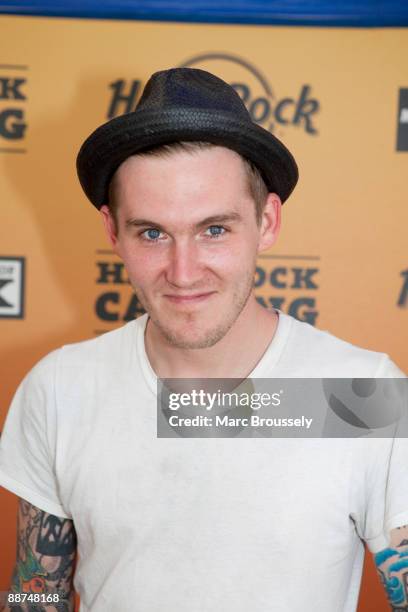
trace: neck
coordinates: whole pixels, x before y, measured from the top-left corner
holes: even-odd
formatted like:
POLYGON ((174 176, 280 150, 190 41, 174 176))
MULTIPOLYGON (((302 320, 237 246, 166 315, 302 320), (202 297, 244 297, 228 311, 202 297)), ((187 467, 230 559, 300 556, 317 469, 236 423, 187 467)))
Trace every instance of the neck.
POLYGON ((268 311, 258 303, 252 294, 245 307, 233 325, 221 340, 211 347, 200 349, 183 349, 172 346, 163 337, 149 317, 145 334, 145 341, 146 353, 153 369, 158 377, 163 378, 246 378, 258 363, 269 346, 275 334, 278 322, 278 314, 274 311, 268 311))

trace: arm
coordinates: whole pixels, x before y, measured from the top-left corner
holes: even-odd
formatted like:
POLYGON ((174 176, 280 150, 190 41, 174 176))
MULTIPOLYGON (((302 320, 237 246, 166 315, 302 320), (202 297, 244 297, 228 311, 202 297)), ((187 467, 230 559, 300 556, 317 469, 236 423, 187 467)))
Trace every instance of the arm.
POLYGON ((8 604, 5 610, 12 612, 65 612, 74 612, 74 601, 73 578, 76 555, 76 536, 72 520, 57 517, 41 510, 20 498, 19 505, 17 532, 17 558, 12 580, 11 593, 28 593, 47 594, 54 593, 58 590, 61 594, 60 600, 64 597, 64 603, 51 604, 43 603, 8 604))
POLYGON ((408 525, 393 529, 390 534, 390 547, 374 555, 375 563, 389 600, 392 612, 408 612, 408 525))

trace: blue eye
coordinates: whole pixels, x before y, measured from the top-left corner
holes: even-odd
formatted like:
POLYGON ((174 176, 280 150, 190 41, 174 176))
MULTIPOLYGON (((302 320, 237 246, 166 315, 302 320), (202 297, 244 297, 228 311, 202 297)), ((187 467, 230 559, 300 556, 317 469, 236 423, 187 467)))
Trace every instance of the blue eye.
POLYGON ((159 237, 161 232, 158 229, 154 228, 150 228, 152 229, 145 230, 142 234, 143 237, 150 241, 156 241, 159 237))
POLYGON ((215 237, 220 236, 226 231, 224 227, 215 225, 211 226, 208 229, 210 232, 211 237, 215 237))

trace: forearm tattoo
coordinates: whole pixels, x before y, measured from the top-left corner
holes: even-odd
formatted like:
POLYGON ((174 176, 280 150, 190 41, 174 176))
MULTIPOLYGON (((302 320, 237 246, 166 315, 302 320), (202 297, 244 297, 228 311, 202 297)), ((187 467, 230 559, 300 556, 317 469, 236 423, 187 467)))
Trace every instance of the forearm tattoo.
POLYGON ((391 533, 391 546, 374 555, 376 566, 385 589, 390 603, 392 612, 408 612, 408 525, 394 529, 391 533))
POLYGON ((7 610, 14 612, 73 612, 74 606, 73 577, 77 546, 75 530, 71 520, 60 518, 45 512, 25 501, 20 499, 19 506, 17 536, 17 559, 12 581, 12 593, 36 593, 45 594, 59 592, 61 596, 59 602, 47 603, 20 603, 8 604, 7 610))

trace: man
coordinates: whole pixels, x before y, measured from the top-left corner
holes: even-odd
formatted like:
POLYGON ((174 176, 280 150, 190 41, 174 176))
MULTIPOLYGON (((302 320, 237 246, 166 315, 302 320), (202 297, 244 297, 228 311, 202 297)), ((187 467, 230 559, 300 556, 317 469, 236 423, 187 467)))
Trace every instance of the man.
MULTIPOLYGON (((0 483, 21 497, 17 562, 13 580, 13 592, 62 593, 67 597, 49 609, 73 610, 72 576, 78 551, 74 584, 81 597, 81 611, 178 612, 355 611, 357 603, 365 543, 376 556, 393 610, 408 610, 406 563, 408 508, 407 449, 404 440, 374 439, 160 438, 156 434, 157 378, 195 378, 382 377, 403 376, 386 355, 359 349, 277 311, 268 312, 257 303, 252 288, 257 255, 274 244, 280 229, 280 208, 297 183, 297 167, 291 154, 276 138, 252 122, 236 92, 219 78, 198 69, 173 69, 153 74, 135 111, 102 125, 84 142, 78 157, 78 173, 86 195, 100 211, 111 245, 123 261, 146 314, 119 329, 92 340, 64 347, 46 356, 26 377, 16 394, 1 438, 0 483)), ((15 597, 8 609, 23 610, 15 597)), ((47 609, 42 599, 35 609, 47 609)))

